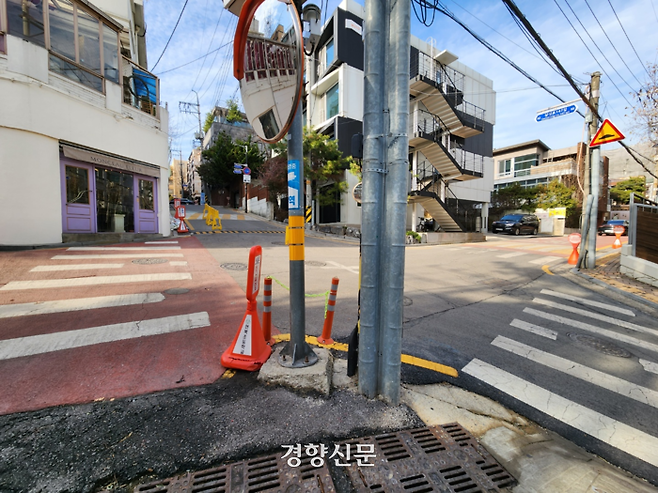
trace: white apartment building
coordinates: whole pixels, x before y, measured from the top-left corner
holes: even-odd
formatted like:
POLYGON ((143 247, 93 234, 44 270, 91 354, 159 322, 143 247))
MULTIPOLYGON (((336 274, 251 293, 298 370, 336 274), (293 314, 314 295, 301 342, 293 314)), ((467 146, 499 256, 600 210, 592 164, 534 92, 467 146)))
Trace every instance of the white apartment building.
MULTIPOLYGON (((409 92, 410 100, 409 136, 410 154, 408 229, 415 229, 418 219, 428 212, 447 232, 486 230, 490 197, 493 186, 493 126, 495 122, 495 94, 492 81, 458 61, 458 57, 447 51, 438 51, 429 44, 412 36, 409 92)), ((304 103, 304 123, 338 140, 339 147, 345 155, 351 154, 352 135, 362 132, 364 76, 363 36, 365 8, 352 0, 344 0, 325 23, 313 59, 307 59, 306 96, 304 103)), ((315 212, 320 223, 358 225, 362 222, 360 208, 348 192, 336 206, 321 207, 315 212)), ((345 170, 349 191, 357 184, 358 178, 345 170)))
POLYGON ((159 80, 147 70, 143 0, 0 0, 0 172, 3 188, 0 198, 5 213, 0 216, 0 245, 34 245, 58 243, 75 239, 80 234, 102 235, 119 234, 124 239, 138 233, 169 235, 167 110, 159 105, 159 80))

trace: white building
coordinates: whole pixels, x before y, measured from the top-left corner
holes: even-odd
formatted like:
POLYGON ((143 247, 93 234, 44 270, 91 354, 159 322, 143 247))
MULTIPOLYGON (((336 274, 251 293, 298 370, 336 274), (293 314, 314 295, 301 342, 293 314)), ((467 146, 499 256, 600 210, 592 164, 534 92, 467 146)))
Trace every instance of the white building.
POLYGON ((74 239, 76 234, 106 235, 120 233, 122 238, 139 233, 169 235, 167 110, 159 106, 159 80, 147 71, 142 0, 64 0, 52 1, 0 0, 0 174, 3 186, 0 201, 5 212, 0 216, 0 245, 33 245, 57 243, 74 239))
MULTIPOLYGON (((495 122, 495 94, 492 81, 457 61, 457 56, 445 51, 439 51, 412 35, 411 42, 409 142, 410 146, 409 208, 407 229, 413 229, 426 211, 448 232, 479 231, 486 228, 490 195, 493 188, 493 126, 495 122)), ((363 36, 365 8, 352 0, 344 0, 324 25, 313 60, 307 59, 306 96, 304 103, 304 123, 337 139, 345 156, 351 154, 352 135, 362 132, 364 76, 363 36)), ((360 206, 346 193, 338 205, 319 208, 316 215, 320 223, 334 223, 358 226, 361 222, 360 206)), ((358 179, 346 170, 345 176, 350 191, 357 183, 358 179)))

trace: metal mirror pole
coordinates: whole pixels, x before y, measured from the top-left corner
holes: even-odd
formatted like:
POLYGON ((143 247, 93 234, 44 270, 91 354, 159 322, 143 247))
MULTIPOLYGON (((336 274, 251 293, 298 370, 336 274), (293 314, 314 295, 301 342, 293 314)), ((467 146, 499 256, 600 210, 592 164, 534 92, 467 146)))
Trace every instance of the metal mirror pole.
POLYGON ((288 134, 288 175, 289 213, 288 238, 290 271, 290 340, 280 353, 278 358, 279 364, 285 367, 306 367, 315 364, 319 359, 305 340, 305 282, 304 259, 304 213, 302 184, 304 184, 303 163, 303 137, 301 103, 297 110, 288 134))

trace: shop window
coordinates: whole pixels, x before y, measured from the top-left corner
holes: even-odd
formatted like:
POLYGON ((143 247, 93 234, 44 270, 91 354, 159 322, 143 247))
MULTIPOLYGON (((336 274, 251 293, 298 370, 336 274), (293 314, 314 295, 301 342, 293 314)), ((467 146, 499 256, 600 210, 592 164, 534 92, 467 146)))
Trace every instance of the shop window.
MULTIPOLYGON (((7 33, 11 35, 19 37, 43 47, 45 46, 44 20, 43 8, 45 3, 41 1, 34 2, 23 0, 5 0, 7 9, 7 33)), ((4 46, 4 38, 2 43, 4 46)))
POLYGON ((66 166, 65 172, 66 176, 66 191, 67 203, 89 204, 89 178, 87 169, 70 166, 66 166))
POLYGON ((152 181, 147 180, 139 179, 139 208, 142 210, 147 210, 154 211, 154 185, 152 181))
POLYGON ((326 94, 326 119, 329 119, 337 115, 339 111, 339 87, 338 82, 328 90, 326 94))
POLYGON ((134 232, 134 197, 133 193, 134 181, 134 175, 117 171, 96 168, 95 173, 96 189, 97 232, 134 232))

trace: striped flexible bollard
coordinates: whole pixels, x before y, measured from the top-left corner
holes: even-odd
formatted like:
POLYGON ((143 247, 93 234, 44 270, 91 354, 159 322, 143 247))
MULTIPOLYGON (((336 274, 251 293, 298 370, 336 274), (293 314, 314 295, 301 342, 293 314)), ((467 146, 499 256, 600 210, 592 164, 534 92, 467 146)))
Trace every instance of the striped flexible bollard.
POLYGON ((274 339, 271 336, 271 317, 272 295, 272 278, 267 276, 264 280, 263 295, 263 333, 266 343, 271 346, 275 343, 274 339))
POLYGON ((328 300, 327 311, 324 322, 322 334, 318 339, 318 343, 325 345, 329 345, 334 343, 334 341, 331 337, 333 322, 339 279, 335 277, 332 280, 331 288, 328 300))

